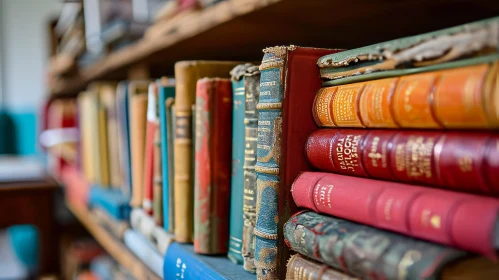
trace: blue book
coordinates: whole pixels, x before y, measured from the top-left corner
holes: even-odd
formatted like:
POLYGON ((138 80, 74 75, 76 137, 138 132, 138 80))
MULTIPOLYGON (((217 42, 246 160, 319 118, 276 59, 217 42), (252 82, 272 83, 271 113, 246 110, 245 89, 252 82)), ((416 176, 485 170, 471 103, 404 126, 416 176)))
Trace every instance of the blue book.
POLYGON ((255 279, 255 275, 245 271, 241 266, 233 263, 226 256, 216 256, 200 255, 195 253, 191 244, 181 244, 173 241, 169 246, 164 259, 163 271, 164 279, 187 280, 208 279, 213 280, 224 279, 253 280, 255 279))
POLYGON ((131 172, 130 149, 129 124, 129 109, 128 86, 128 81, 120 81, 117 87, 117 95, 116 99, 117 105, 117 111, 119 139, 119 157, 121 168, 123 180, 122 191, 125 196, 130 197, 131 195, 131 188, 132 176, 131 172))
POLYGON ((160 122, 161 150, 162 166, 163 189, 162 193, 163 197, 163 226, 166 231, 173 232, 174 221, 173 220, 173 167, 173 139, 171 139, 173 134, 171 117, 172 119, 171 107, 173 104, 175 96, 175 82, 171 79, 162 78, 158 81, 159 95, 158 106, 159 104, 160 122))
POLYGON ((94 208, 98 207, 106 211, 110 215, 114 218, 118 220, 129 220, 130 216, 131 208, 129 204, 129 198, 123 194, 121 190, 117 189, 104 188, 99 186, 94 186, 90 188, 88 203, 90 208, 94 208))
POLYGON ((154 247, 143 235, 136 231, 132 229, 128 229, 124 234, 124 242, 127 247, 131 251, 153 272, 158 276, 164 279, 171 279, 169 278, 163 278, 163 257, 154 247))

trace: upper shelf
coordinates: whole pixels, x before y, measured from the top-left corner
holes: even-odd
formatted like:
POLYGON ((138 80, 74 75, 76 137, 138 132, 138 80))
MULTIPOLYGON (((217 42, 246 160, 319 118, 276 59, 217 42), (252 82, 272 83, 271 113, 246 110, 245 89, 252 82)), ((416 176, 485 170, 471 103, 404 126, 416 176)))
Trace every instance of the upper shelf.
POLYGON ((154 76, 173 74, 173 63, 180 60, 193 59, 241 60, 258 61, 262 56, 261 50, 267 46, 292 44, 306 46, 337 48, 352 48, 406 36, 413 35, 499 15, 499 2, 484 0, 395 0, 380 1, 362 0, 351 1, 326 0, 227 0, 204 10, 188 12, 164 23, 160 28, 161 32, 154 35, 150 33, 141 40, 123 49, 114 52, 91 66, 79 70, 78 74, 53 81, 50 90, 52 95, 73 95, 84 89, 89 82, 98 79, 127 79, 127 69, 136 64, 145 65, 154 76))

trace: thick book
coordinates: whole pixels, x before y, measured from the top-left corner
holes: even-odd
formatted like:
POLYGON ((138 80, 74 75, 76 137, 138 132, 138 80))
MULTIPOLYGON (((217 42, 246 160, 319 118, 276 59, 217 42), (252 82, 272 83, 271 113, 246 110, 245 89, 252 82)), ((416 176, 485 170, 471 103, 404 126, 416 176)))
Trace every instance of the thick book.
POLYGON ((142 262, 158 276, 163 279, 170 279, 168 278, 163 278, 163 257, 145 237, 137 231, 132 229, 128 229, 124 235, 124 242, 128 249, 134 253, 142 262))
POLYGON ((146 213, 142 208, 136 208, 131 211, 130 217, 130 221, 131 227, 141 233, 158 251, 161 255, 165 254, 168 247, 174 239, 173 235, 165 231, 162 227, 157 225, 152 217, 146 213))
POLYGON ((312 212, 302 212, 293 216, 284 226, 284 234, 288 245, 293 250, 308 257, 360 278, 379 279, 464 279, 460 277, 465 275, 473 279, 485 279, 498 272, 499 268, 493 261, 467 253, 467 252, 383 230, 334 217, 325 216, 312 212))
POLYGON ((286 280, 350 280, 359 279, 350 276, 346 274, 340 272, 324 264, 314 261, 303 256, 299 254, 294 254, 289 260, 287 264, 286 280))
POLYGON ((161 162, 162 171, 162 178, 163 182, 162 187, 162 199, 163 221, 163 226, 166 231, 173 232, 174 221, 173 220, 173 149, 173 141, 172 136, 174 131, 172 125, 173 123, 172 118, 171 107, 174 103, 175 91, 175 80, 164 77, 158 81, 159 91, 159 98, 158 103, 160 118, 159 117, 160 127, 161 152, 162 164, 161 162))
POLYGON ((303 148, 307 138, 316 128, 311 112, 305 108, 312 108, 315 91, 320 89, 321 81, 316 63, 318 58, 338 51, 332 50, 290 46, 288 47, 275 47, 266 49, 260 68, 261 74, 259 102, 257 106, 258 118, 257 162, 255 168, 257 175, 257 218, 254 232, 256 240, 255 255, 255 264, 258 277, 272 279, 285 277, 285 264, 289 257, 289 252, 282 239, 282 226, 289 216, 295 211, 296 207, 293 203, 289 191, 292 182, 301 171, 310 169, 303 152, 303 148))
POLYGON ((480 64, 418 74, 322 88, 318 91, 313 107, 314 118, 318 126, 325 127, 358 127, 381 128, 468 128, 479 129, 499 127, 499 108, 495 105, 499 99, 499 91, 495 85, 499 71, 499 55, 492 60, 480 64))
POLYGON ((230 79, 212 78, 198 79, 196 92, 195 141, 195 172, 194 181, 195 185, 194 220, 194 252, 205 254, 227 254, 229 238, 229 228, 231 173, 232 103, 232 87, 230 79))
POLYGON ((293 184, 292 191, 293 199, 298 206, 315 211, 351 220, 357 222, 405 234, 411 236, 482 254, 492 258, 496 256, 495 250, 499 247, 497 227, 498 227, 499 200, 492 198, 469 194, 383 181, 328 173, 312 172, 303 172, 298 176, 293 184))
POLYGON ((257 144, 258 137, 257 130, 258 114, 256 108, 260 92, 260 75, 259 66, 252 66, 246 69, 244 86, 245 90, 245 108, 244 121, 245 129, 244 166, 243 164, 244 174, 243 205, 243 220, 242 247, 241 249, 244 262, 244 269, 252 273, 256 272, 254 261, 255 247, 255 240, 253 232, 256 224, 256 211, 257 177, 255 169, 257 144))
POLYGON ((471 57, 479 57, 497 53, 499 48, 499 42, 497 35, 499 28, 499 16, 484 20, 423 34, 394 40, 350 50, 337 54, 328 55, 320 58, 317 63, 321 70, 321 78, 330 79, 337 83, 349 83, 397 75, 407 69, 416 71, 421 68, 441 65, 446 62, 450 62, 471 57))
POLYGON ((124 195, 130 197, 132 190, 131 186, 132 184, 131 158, 130 151, 129 117, 129 96, 128 92, 129 81, 122 81, 118 83, 116 97, 116 108, 118 123, 118 132, 119 134, 118 139, 119 153, 118 153, 120 165, 121 188, 124 195))
POLYGON ((169 246, 164 258, 163 273, 165 279, 173 279, 196 280, 198 279, 223 280, 235 279, 240 280, 254 280, 255 276, 241 269, 241 266, 233 263, 225 256, 213 256, 196 254, 192 245, 174 242, 169 246))
POLYGON ((230 235, 228 256, 234 263, 243 264, 242 250, 243 212, 243 199, 244 177, 243 171, 244 153, 244 136, 245 126, 244 122, 245 102, 245 82, 244 75, 247 69, 252 64, 240 64, 231 70, 232 89, 233 95, 232 99, 233 103, 232 110, 232 165, 230 199, 230 235))
POLYGON ((323 171, 363 177, 369 177, 379 179, 433 185, 458 191, 482 193, 490 195, 499 195, 499 186, 497 182, 498 166, 493 161, 497 161, 499 136, 493 133, 477 132, 444 132, 417 130, 374 130, 352 129, 321 129, 312 133, 307 142, 306 147, 307 158, 313 166, 323 171))
POLYGON ((153 213, 153 202, 154 198, 153 196, 154 164, 156 156, 154 152, 155 150, 154 140, 156 132, 159 128, 158 96, 158 86, 155 82, 151 82, 148 87, 147 110, 147 116, 145 148, 144 163, 143 167, 144 169, 143 196, 142 207, 147 214, 152 215, 153 213))
POLYGON ((105 188, 97 185, 93 185, 89 191, 88 206, 91 208, 100 208, 104 210, 108 214, 115 219, 120 221, 125 220, 129 220, 130 216, 131 209, 129 205, 129 198, 122 193, 121 190, 117 189, 105 188))
POLYGON ((148 91, 148 82, 131 81, 129 85, 129 122, 130 145, 131 159, 132 183, 132 196, 130 201, 131 207, 141 207, 143 202, 144 167, 146 132, 147 113, 148 91))
POLYGON ((174 201, 175 237, 178 242, 188 243, 193 241, 193 211, 194 197, 193 192, 194 188, 193 183, 194 164, 193 159, 193 129, 192 108, 196 101, 196 84, 198 79, 213 77, 229 78, 229 73, 231 69, 239 63, 235 62, 207 61, 182 61, 175 64, 176 93, 175 108, 175 129, 174 152, 174 201))

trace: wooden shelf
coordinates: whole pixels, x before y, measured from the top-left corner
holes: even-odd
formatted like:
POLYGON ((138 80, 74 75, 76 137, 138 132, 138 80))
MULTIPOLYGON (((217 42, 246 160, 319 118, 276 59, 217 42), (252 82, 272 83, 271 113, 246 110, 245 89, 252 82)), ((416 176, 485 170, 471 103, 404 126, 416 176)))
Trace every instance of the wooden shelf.
POLYGON ((79 70, 75 76, 56 79, 50 89, 52 96, 73 95, 84 89, 89 82, 98 79, 127 79, 127 69, 137 64, 146 65, 153 76, 172 75, 175 61, 190 59, 210 59, 249 61, 261 61, 263 47, 291 44, 318 47, 353 48, 397 38, 413 35, 499 15, 499 5, 497 1, 479 0, 410 0, 388 1, 357 0, 353 1, 331 0, 228 0, 203 10, 189 12, 164 23, 162 34, 147 36, 139 41, 104 58, 93 65, 79 70))
POLYGON ((125 268, 137 279, 160 279, 157 275, 147 268, 145 264, 132 253, 123 243, 116 239, 107 231, 99 225, 91 218, 90 213, 86 207, 74 204, 68 201, 66 201, 67 206, 70 210, 100 244, 119 264, 125 268))

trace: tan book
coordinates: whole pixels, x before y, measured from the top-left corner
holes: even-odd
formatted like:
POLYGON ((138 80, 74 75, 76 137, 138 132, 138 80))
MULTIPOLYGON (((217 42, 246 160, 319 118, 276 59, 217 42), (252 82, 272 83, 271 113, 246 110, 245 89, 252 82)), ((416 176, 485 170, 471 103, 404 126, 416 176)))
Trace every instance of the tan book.
POLYGON ((229 71, 241 62, 201 61, 182 61, 175 64, 176 93, 175 108, 175 130, 174 153, 174 204, 175 226, 174 232, 176 241, 185 243, 189 243, 193 241, 193 207, 194 203, 193 194, 193 173, 194 169, 193 150, 193 139, 192 108, 196 100, 196 84, 199 79, 208 77, 213 77, 230 78, 229 71))
POLYGON ((148 94, 148 81, 134 81, 129 83, 129 93, 130 98, 129 103, 130 108, 129 109, 130 117, 129 119, 131 163, 132 167, 132 195, 130 203, 132 207, 141 207, 143 199, 144 169, 145 144, 146 128, 146 122, 148 94))
POLYGON ((77 102, 78 110, 81 148, 80 152, 82 172, 86 180, 91 183, 95 183, 97 178, 96 174, 96 170, 94 164, 97 160, 94 155, 93 148, 93 139, 95 139, 94 132, 92 125, 93 113, 96 109, 90 92, 81 92, 78 96, 77 102))

